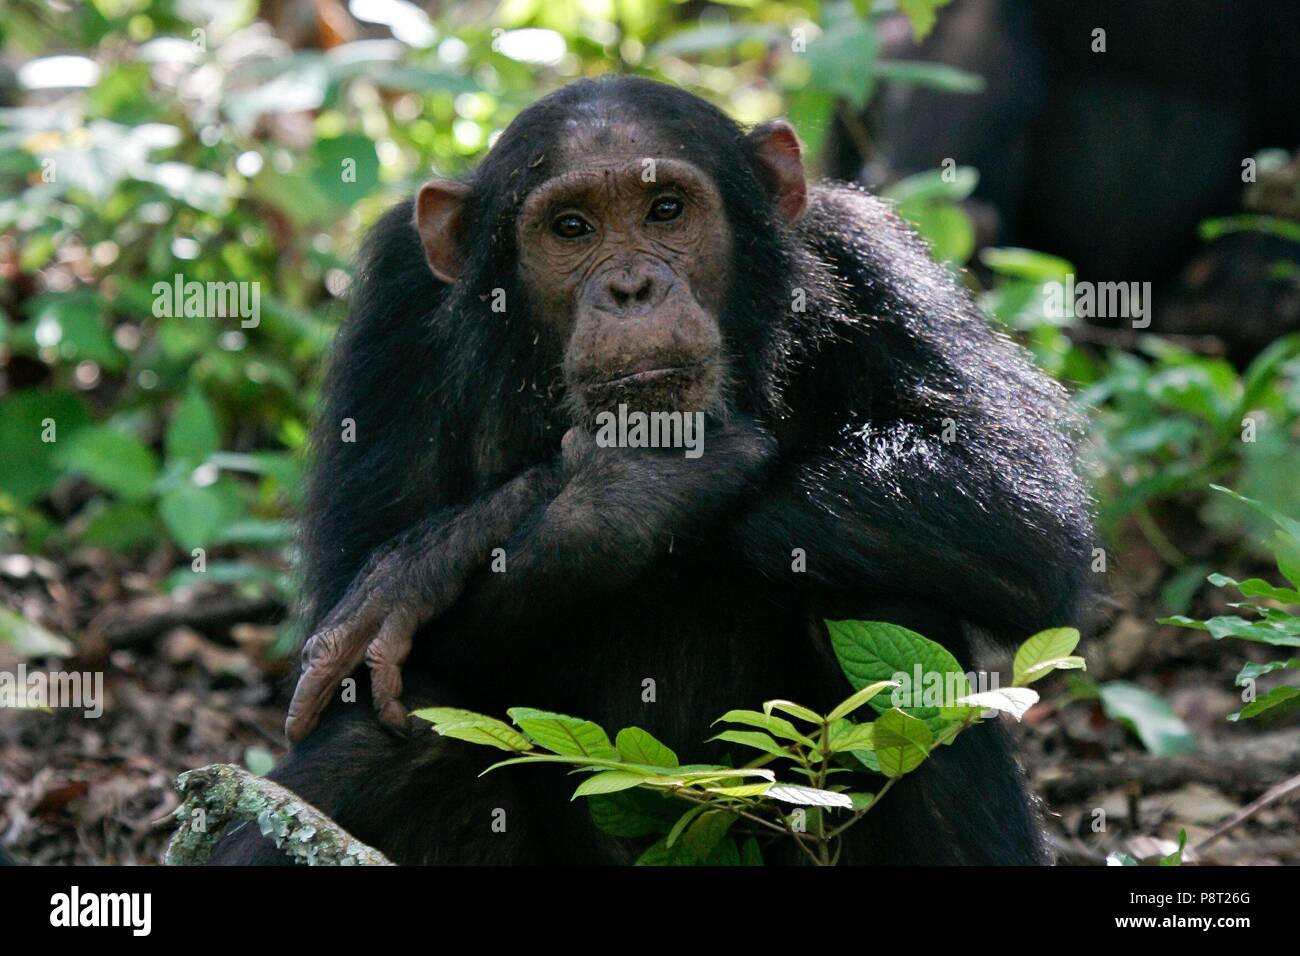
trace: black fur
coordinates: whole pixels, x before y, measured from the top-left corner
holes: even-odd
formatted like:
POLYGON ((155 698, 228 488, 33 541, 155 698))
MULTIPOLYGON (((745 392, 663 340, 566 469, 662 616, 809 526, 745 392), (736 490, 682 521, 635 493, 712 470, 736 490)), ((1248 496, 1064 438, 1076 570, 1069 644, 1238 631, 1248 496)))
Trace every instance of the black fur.
MULTIPOLYGON (((523 704, 589 717, 609 728, 642 725, 691 760, 715 756, 699 744, 721 712, 780 696, 827 708, 850 692, 826 646, 823 618, 852 617, 894 620, 944 643, 969 667, 978 642, 993 640, 1001 652, 1039 628, 1079 623, 1091 534, 1086 497, 1074 472, 1064 395, 1013 344, 989 329, 968 296, 880 201, 847 187, 817 186, 796 230, 780 222, 745 133, 713 107, 683 92, 639 79, 613 78, 571 84, 520 114, 472 178, 465 278, 453 288, 436 281, 426 265, 407 202, 375 227, 330 374, 306 519, 307 619, 313 625, 334 605, 374 551, 440 510, 463 507, 528 468, 553 461, 566 428, 557 343, 528 321, 527 291, 515 279, 514 215, 573 117, 630 117, 681 143, 681 153, 717 179, 735 237, 733 282, 722 325, 732 376, 728 413, 704 434, 707 469, 643 481, 621 473, 535 514, 506 545, 511 570, 475 579, 453 611, 422 629, 406 669, 406 705, 461 705, 492 714, 523 704), (757 479, 747 477, 743 422, 752 422, 775 443, 775 463, 757 479), (480 296, 506 287, 509 313, 492 314, 480 296), (357 420, 357 443, 339 442, 340 421, 357 420), (807 573, 790 571, 795 547, 807 551, 807 573), (641 702, 644 679, 655 679, 658 703, 641 702), (806 294, 806 311, 791 311, 797 289, 806 294)), ((596 862, 620 859, 626 851, 594 830, 582 801, 568 801, 573 781, 551 767, 518 768, 477 778, 491 751, 423 733, 402 741, 380 729, 369 710, 363 678, 359 704, 334 706, 320 727, 273 774, 365 840, 402 862, 596 862), (493 833, 491 811, 507 810, 507 833, 493 833)), ((1032 804, 1000 727, 982 725, 931 759, 853 830, 846 861, 1033 864, 1047 860, 1032 804)), ((221 842, 218 862, 274 862, 279 855, 247 827, 221 842)))

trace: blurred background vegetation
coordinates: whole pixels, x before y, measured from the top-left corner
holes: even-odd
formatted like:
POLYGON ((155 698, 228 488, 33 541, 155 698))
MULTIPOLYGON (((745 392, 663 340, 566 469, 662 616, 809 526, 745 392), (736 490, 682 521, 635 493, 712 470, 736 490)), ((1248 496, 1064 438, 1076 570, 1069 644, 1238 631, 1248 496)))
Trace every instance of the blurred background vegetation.
MULTIPOLYGON (((899 28, 924 38, 949 0, 859 0, 827 3, 756 0, 476 0, 417 4, 403 0, 0 0, 0 554, 4 555, 0 635, 32 659, 58 652, 111 607, 150 595, 182 594, 199 580, 254 603, 230 615, 280 623, 271 656, 291 647, 293 517, 322 358, 341 319, 358 239, 381 212, 430 176, 467 170, 520 109, 569 79, 631 70, 691 89, 747 124, 784 114, 794 122, 818 170, 833 128, 868 155, 873 132, 861 120, 879 85, 918 87, 960 97, 983 89, 984 78, 949 66, 888 57, 881 37, 899 28), (261 323, 155 316, 153 286, 184 280, 258 283, 261 323)), ((1282 515, 1300 515, 1300 361, 1295 336, 1283 336, 1247 362, 1236 362, 1157 336, 1100 336, 1078 319, 1047 319, 1042 298, 1074 268, 1052 252, 985 245, 967 203, 982 171, 961 167, 889 179, 884 192, 970 287, 993 320, 1025 343, 1044 367, 1074 388, 1087 423, 1088 463, 1112 565, 1127 576, 1120 590, 1138 596, 1119 611, 1149 636, 1157 616, 1224 610, 1205 594, 1210 570, 1300 568, 1299 542, 1266 537, 1270 516, 1210 490, 1211 483, 1230 487, 1282 515)), ((1119 718, 1136 727, 1163 726, 1171 711, 1114 693, 1119 718)), ((1216 226, 1220 230, 1256 229, 1294 238, 1295 222, 1259 216, 1216 226)), ((1298 619, 1277 611, 1269 626, 1300 644, 1298 619)), ((1141 738, 1154 749, 1187 743, 1177 722, 1173 733, 1141 738)), ((1290 155, 1275 152, 1260 163, 1285 168, 1290 155)))

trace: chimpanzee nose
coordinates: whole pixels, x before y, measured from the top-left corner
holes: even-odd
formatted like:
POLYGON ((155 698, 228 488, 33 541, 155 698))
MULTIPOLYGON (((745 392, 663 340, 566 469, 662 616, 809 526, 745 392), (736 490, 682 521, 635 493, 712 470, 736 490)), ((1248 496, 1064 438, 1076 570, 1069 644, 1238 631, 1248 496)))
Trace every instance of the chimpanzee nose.
POLYGON ((617 311, 632 311, 655 306, 662 297, 667 286, 661 277, 656 276, 653 268, 642 266, 635 266, 615 271, 606 281, 606 295, 608 307, 617 311))

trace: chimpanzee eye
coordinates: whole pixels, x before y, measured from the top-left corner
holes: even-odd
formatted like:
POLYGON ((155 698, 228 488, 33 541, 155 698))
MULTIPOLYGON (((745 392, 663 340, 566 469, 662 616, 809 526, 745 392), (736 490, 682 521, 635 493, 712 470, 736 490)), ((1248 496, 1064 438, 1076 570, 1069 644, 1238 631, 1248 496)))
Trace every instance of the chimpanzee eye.
POLYGON ((579 215, 571 213, 567 213, 556 218, 552 223, 552 230, 554 234, 562 238, 569 239, 577 238, 593 231, 589 223, 579 215))
POLYGON ((650 221, 661 222, 671 221, 679 216, 682 212, 684 207, 682 201, 676 197, 666 196, 655 200, 651 207, 648 218, 650 221))

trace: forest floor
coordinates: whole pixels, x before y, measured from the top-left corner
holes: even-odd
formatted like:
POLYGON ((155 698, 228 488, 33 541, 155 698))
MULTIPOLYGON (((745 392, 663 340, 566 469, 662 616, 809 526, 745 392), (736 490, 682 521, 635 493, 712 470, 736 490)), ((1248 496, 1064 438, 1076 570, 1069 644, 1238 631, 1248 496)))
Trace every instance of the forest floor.
MULTIPOLYGON (((283 721, 290 663, 276 648, 277 602, 218 591, 187 599, 161 594, 160 583, 167 561, 133 567, 102 553, 88 552, 59 565, 42 559, 0 558, 0 604, 75 642, 75 652, 60 668, 104 673, 104 711, 97 720, 65 708, 51 712, 0 710, 0 845, 19 861, 42 864, 155 864, 161 859, 178 801, 172 786, 178 773, 211 763, 238 763, 262 772, 284 753, 283 721)), ((1151 572, 1100 603, 1098 635, 1085 648, 1091 680, 1129 680, 1161 695, 1197 737, 1194 753, 1169 757, 1148 755, 1131 731, 1106 717, 1096 699, 1072 698, 1061 677, 1042 685, 1044 696, 1018 730, 1025 767, 1046 808, 1049 829, 1062 863, 1099 864, 1116 849, 1143 859, 1169 851, 1185 829, 1194 862, 1206 864, 1300 864, 1300 819, 1294 793, 1251 814, 1203 847, 1197 845, 1270 789, 1300 775, 1300 729, 1292 721, 1273 726, 1224 719, 1242 706, 1232 680, 1245 659, 1259 649, 1241 642, 1216 643, 1205 633, 1158 626, 1153 598, 1163 571, 1157 562, 1129 561, 1151 572)), ((1213 588, 1202 588, 1192 614, 1221 612, 1223 600, 1213 588)), ((0 641, 0 671, 14 671, 17 663, 10 644, 0 641)))

